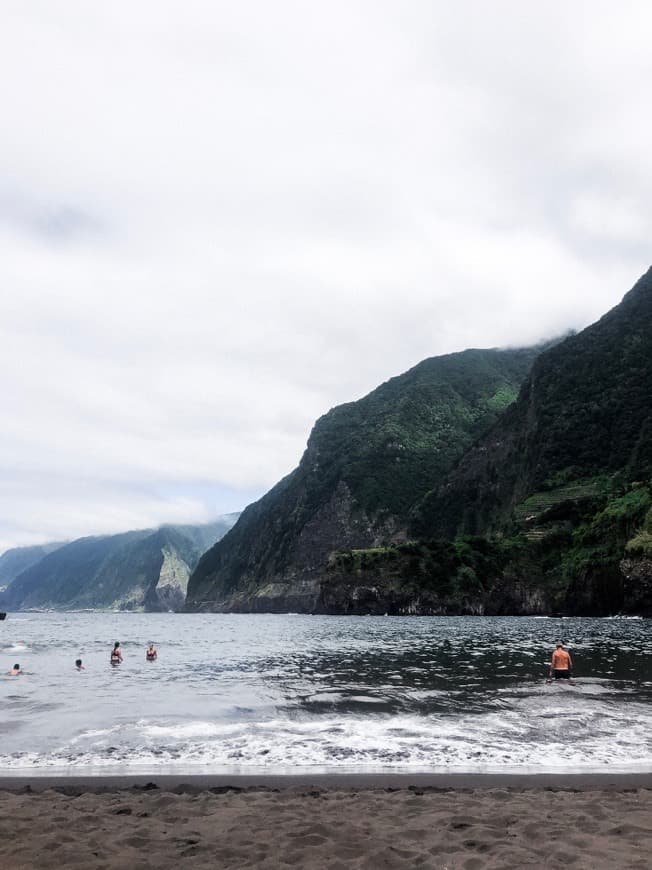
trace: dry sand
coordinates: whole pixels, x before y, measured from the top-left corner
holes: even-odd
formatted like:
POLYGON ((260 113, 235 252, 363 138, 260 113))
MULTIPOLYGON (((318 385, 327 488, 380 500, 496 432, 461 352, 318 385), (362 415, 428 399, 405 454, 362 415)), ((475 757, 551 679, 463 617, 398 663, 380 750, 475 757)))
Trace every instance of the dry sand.
POLYGON ((131 786, 106 780, 0 781, 0 866, 5 870, 29 868, 157 868, 288 868, 456 868, 648 868, 652 866, 652 791, 649 777, 591 778, 539 778, 459 777, 452 788, 449 778, 328 778, 268 780, 266 785, 195 781, 161 778, 154 784, 131 786))

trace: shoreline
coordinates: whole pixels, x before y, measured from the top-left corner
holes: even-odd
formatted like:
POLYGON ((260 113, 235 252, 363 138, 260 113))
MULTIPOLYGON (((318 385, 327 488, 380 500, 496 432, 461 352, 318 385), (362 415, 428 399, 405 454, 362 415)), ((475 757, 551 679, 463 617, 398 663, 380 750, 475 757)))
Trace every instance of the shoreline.
POLYGON ((194 793, 213 790, 226 791, 254 790, 269 791, 287 791, 310 788, 329 791, 340 790, 370 791, 385 790, 471 791, 497 789, 520 791, 542 790, 549 791, 615 791, 652 790, 652 773, 600 773, 436 773, 359 773, 271 774, 193 774, 47 775, 13 775, 0 774, 0 792, 40 792, 52 789, 62 789, 93 793, 133 790, 155 790, 194 793))

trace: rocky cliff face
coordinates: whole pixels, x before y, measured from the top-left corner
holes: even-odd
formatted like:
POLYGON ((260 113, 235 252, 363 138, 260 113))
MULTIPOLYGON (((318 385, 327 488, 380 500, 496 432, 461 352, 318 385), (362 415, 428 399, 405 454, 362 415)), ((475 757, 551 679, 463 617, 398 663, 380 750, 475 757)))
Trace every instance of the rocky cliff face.
POLYGON ((463 541, 404 542, 365 549, 353 549, 330 553, 327 565, 316 572, 309 582, 289 579, 252 587, 244 594, 238 592, 221 604, 225 611, 268 612, 306 611, 315 613, 357 615, 502 615, 507 614, 532 615, 563 611, 563 599, 550 588, 539 558, 524 544, 490 543, 480 538, 463 541))
POLYGON ((184 603, 188 580, 205 547, 219 539, 231 526, 236 517, 227 517, 215 523, 204 526, 166 526, 156 530, 135 531, 117 535, 80 539, 59 547, 46 555, 11 580, 0 599, 0 604, 4 610, 39 609, 109 609, 163 611, 180 609, 184 603))
POLYGON ((589 328, 543 351, 535 360, 515 399, 515 358, 478 351, 428 361, 359 401, 333 410, 316 424, 300 466, 258 503, 247 509, 234 529, 201 560, 188 585, 187 607, 195 610, 293 610, 336 613, 548 613, 600 615, 622 612, 649 613, 648 558, 652 546, 652 460, 652 269, 637 283, 620 304, 589 328))
POLYGON ((539 571, 513 575, 508 573, 486 578, 484 584, 475 584, 469 588, 442 589, 425 582, 414 582, 416 578, 405 575, 406 564, 399 561, 365 570, 343 571, 341 566, 332 566, 323 577, 315 612, 334 614, 361 615, 531 615, 548 614, 556 610, 556 604, 539 571))
POLYGON ((318 606, 322 573, 335 542, 345 547, 372 546, 380 540, 401 534, 391 517, 371 517, 355 505, 348 486, 341 481, 329 500, 317 509, 299 530, 292 544, 291 559, 282 560, 272 552, 276 539, 273 518, 248 517, 245 510, 243 526, 236 531, 239 539, 229 552, 229 558, 235 558, 243 568, 236 583, 230 587, 224 582, 219 600, 214 597, 214 581, 212 577, 202 579, 196 573, 188 609, 230 612, 314 612, 318 606), (267 551, 269 560, 261 564, 252 560, 247 565, 248 536, 256 537, 258 544, 264 544, 264 534, 268 535, 267 551))
MULTIPOLYGON (((560 615, 603 616, 622 613, 652 616, 652 559, 630 558, 622 560, 619 567, 612 563, 588 564, 577 578, 565 578, 558 563, 550 568, 546 554, 522 541, 522 550, 505 559, 499 568, 473 569, 461 563, 447 566, 444 582, 431 567, 397 548, 382 547, 331 554, 328 566, 315 573, 310 580, 267 583, 235 594, 221 603, 219 609, 228 612, 301 612, 352 615, 560 615)), ((406 546, 424 546, 410 541, 406 546)))
POLYGON ((181 556, 177 548, 166 542, 161 549, 162 560, 158 577, 146 594, 145 601, 145 609, 152 610, 177 611, 184 607, 188 581, 191 573, 194 560, 189 564, 181 556))
POLYGON ((623 559, 620 565, 623 581, 623 609, 624 613, 641 615, 647 617, 652 617, 652 557, 630 557, 623 559))
POLYGON ((334 409, 316 423, 299 467, 258 502, 248 507, 230 533, 202 558, 188 585, 187 608, 193 610, 314 610, 319 599, 321 578, 331 553, 336 549, 373 547, 383 542, 403 540, 412 503, 439 482, 467 447, 493 423, 514 398, 539 349, 472 351, 427 360, 383 385, 363 399, 334 409))

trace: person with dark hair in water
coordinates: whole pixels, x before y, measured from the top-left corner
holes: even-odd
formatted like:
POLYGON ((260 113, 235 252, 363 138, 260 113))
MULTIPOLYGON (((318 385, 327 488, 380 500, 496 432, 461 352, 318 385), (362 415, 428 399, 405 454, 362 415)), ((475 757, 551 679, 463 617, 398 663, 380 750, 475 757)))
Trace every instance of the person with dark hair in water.
POLYGON ((82 659, 78 658, 75 662, 75 666, 77 671, 80 671, 85 669, 82 663, 82 659))
POLYGON ((120 648, 120 642, 116 641, 113 650, 111 651, 110 660, 111 665, 114 666, 120 665, 123 660, 123 657, 120 648))
POLYGON ((146 653, 146 660, 151 662, 157 660, 157 651, 152 641, 150 641, 147 648, 146 653))
POLYGON ((561 680, 559 679, 571 680, 573 666, 570 654, 564 649, 561 641, 558 641, 555 650, 552 655, 550 669, 549 679, 561 680))
POLYGON ((21 668, 19 663, 15 663, 13 667, 8 673, 9 675, 14 676, 20 675, 24 672, 21 669, 21 668))

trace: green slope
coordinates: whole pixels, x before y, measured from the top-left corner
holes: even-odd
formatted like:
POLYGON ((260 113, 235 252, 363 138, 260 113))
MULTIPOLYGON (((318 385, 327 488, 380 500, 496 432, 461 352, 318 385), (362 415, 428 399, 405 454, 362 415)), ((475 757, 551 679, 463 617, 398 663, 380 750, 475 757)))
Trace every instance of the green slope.
POLYGON ((216 542, 230 527, 235 517, 228 517, 214 523, 201 526, 165 526, 155 530, 134 531, 116 535, 84 538, 59 547, 19 574, 9 585, 0 599, 3 609, 14 610, 36 608, 66 609, 93 608, 164 610, 183 607, 188 577, 206 548, 216 542))
POLYGON ((412 504, 441 481, 458 457, 494 422, 515 397, 540 348, 508 350, 474 350, 428 359, 404 374, 386 382, 363 399, 337 407, 316 422, 300 465, 258 502, 248 507, 230 533, 202 558, 189 584, 187 606, 191 609, 231 607, 235 609, 313 609, 316 589, 314 581, 324 569, 332 551, 344 546, 362 547, 403 536, 412 504))
POLYGON ((0 589, 9 585, 18 575, 38 562, 51 552, 63 545, 59 543, 49 543, 47 544, 13 548, 6 551, 0 555, 0 589))
POLYGON ((335 409, 316 424, 300 466, 257 503, 246 510, 233 530, 201 560, 189 584, 188 605, 191 609, 262 610, 312 610, 336 613, 529 613, 607 614, 621 611, 652 615, 652 276, 650 270, 612 311, 582 332, 544 350, 523 377, 536 352, 473 351, 430 360, 379 388, 361 401, 335 409))
POLYGON ((548 498, 549 505, 569 500, 567 486, 582 487, 569 501, 590 498, 631 481, 646 481, 652 474, 652 273, 650 269, 616 307, 589 328, 540 354, 516 401, 494 428, 464 455, 443 486, 426 496, 414 514, 411 530, 417 537, 437 534, 482 533, 498 528, 528 512, 527 500, 548 498))
POLYGON ((652 480, 652 272, 648 272, 614 309, 589 328, 539 355, 514 404, 460 459, 441 485, 426 495, 413 510, 410 523, 411 551, 395 547, 382 553, 340 553, 324 583, 323 590, 329 609, 340 610, 355 589, 384 587, 372 609, 401 612, 419 597, 421 612, 555 612, 602 615, 622 611, 652 615, 652 549, 650 543, 652 480), (433 559, 433 541, 439 539, 438 557, 433 559), (441 560, 448 566, 442 582, 441 560))

